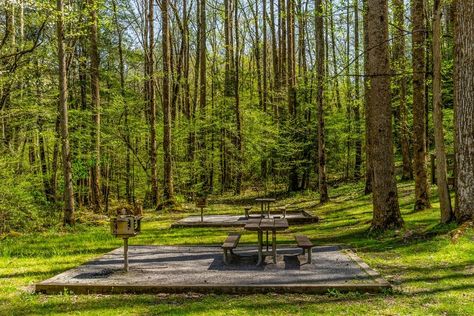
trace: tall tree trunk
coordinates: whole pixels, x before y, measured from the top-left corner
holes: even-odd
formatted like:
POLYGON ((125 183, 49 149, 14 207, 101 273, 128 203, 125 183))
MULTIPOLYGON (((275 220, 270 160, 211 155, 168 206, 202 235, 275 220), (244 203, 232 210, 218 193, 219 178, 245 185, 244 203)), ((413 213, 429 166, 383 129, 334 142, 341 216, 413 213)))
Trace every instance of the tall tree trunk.
POLYGON ((287 85, 287 44, 286 40, 287 36, 287 30, 286 25, 285 18, 287 14, 285 0, 279 0, 279 26, 280 36, 279 40, 280 54, 280 67, 279 67, 281 74, 280 73, 281 86, 283 87, 287 85))
POLYGON ((263 0, 262 4, 263 8, 263 13, 262 11, 263 19, 262 21, 263 25, 263 52, 262 56, 263 82, 263 94, 262 99, 263 97, 262 103, 263 111, 266 112, 267 110, 268 85, 268 79, 267 72, 268 74, 267 59, 268 46, 267 35, 267 7, 266 0, 263 0))
POLYGON ((242 135, 240 106, 239 85, 239 64, 240 60, 239 51, 239 35, 238 12, 238 0, 234 0, 234 5, 235 31, 235 80, 234 84, 235 94, 235 107, 236 125, 237 133, 236 137, 237 157, 237 170, 235 190, 236 195, 241 193, 242 179, 243 156, 242 135))
POLYGON ((257 87, 259 104, 259 108, 263 110, 263 98, 262 75, 262 68, 260 46, 259 20, 260 16, 259 15, 259 9, 260 3, 256 1, 255 4, 255 10, 251 10, 254 16, 255 42, 254 40, 254 50, 256 66, 257 83, 257 87))
POLYGON ((150 136, 150 154, 151 176, 150 183, 151 181, 151 186, 150 203, 153 208, 157 206, 158 202, 158 190, 157 167, 157 152, 156 129, 156 114, 155 91, 154 68, 154 12, 154 0, 148 0, 148 7, 146 20, 148 40, 148 45, 146 55, 146 78, 147 84, 146 86, 147 100, 149 112, 150 136))
MULTIPOLYGON (((333 9, 333 3, 329 3, 329 11, 330 9, 329 16, 331 29, 330 31, 331 35, 332 51, 332 56, 333 62, 334 72, 335 76, 338 72, 337 67, 336 49, 335 30, 334 22, 333 9)), ((339 110, 341 107, 341 101, 339 87, 339 81, 337 75, 334 79, 334 87, 336 98, 336 105, 339 110)))
MULTIPOLYGON (((295 60, 294 49, 295 45, 294 30, 294 4, 293 0, 287 0, 287 7, 286 22, 287 26, 286 30, 287 40, 287 91, 288 113, 289 124, 293 127, 297 125, 297 110, 296 89, 295 82, 296 80, 294 68, 295 60)), ((290 158, 289 185, 289 192, 297 191, 299 188, 299 177, 296 162, 299 158, 296 153, 290 158)), ((294 141, 297 141, 297 137, 296 133, 293 129, 290 134, 294 141)))
POLYGON ((355 99, 353 113, 354 111, 355 135, 355 154, 354 177, 357 180, 359 180, 361 176, 362 154, 362 143, 361 126, 360 103, 360 71, 359 30, 359 0, 354 0, 354 45, 355 67, 355 83, 354 81, 355 89, 355 99))
POLYGON ((101 158, 100 154, 101 134, 101 117, 100 94, 99 71, 100 60, 98 48, 98 20, 97 16, 98 4, 96 0, 88 0, 90 21, 89 38, 90 71, 91 81, 91 94, 93 118, 94 126, 92 132, 93 160, 93 164, 91 172, 91 199, 92 206, 97 212, 101 207, 100 171, 100 164, 101 158))
POLYGON ((442 59, 441 50, 441 18, 443 5, 442 0, 434 0, 434 7, 433 14, 434 18, 433 25, 433 106, 433 116, 435 135, 436 159, 436 173, 438 190, 440 202, 441 220, 442 223, 449 223, 454 217, 451 204, 451 199, 449 194, 447 178, 447 169, 446 154, 444 140, 443 115, 442 109, 441 72, 442 59))
MULTIPOLYGON (((162 22, 162 48, 163 70, 163 87, 162 96, 163 118, 164 127, 163 128, 163 146, 164 154, 163 158, 164 168, 164 193, 165 203, 174 202, 174 189, 173 180, 172 157, 172 152, 171 147, 172 143, 171 128, 171 117, 170 94, 170 79, 171 75, 170 60, 170 38, 168 16, 168 0, 163 0, 161 4, 162 22)), ((201 89, 203 88, 201 84, 201 89)))
POLYGON ((463 222, 474 219, 474 69, 473 65, 474 47, 474 2, 469 0, 456 0, 455 5, 455 88, 455 142, 456 176, 456 191, 455 214, 457 222, 463 222))
POLYGON ((275 1, 270 1, 270 25, 272 40, 272 52, 273 72, 273 76, 274 78, 273 83, 273 87, 276 91, 279 87, 280 82, 279 57, 277 45, 276 27, 275 22, 275 1))
POLYGON ((200 171, 200 181, 203 185, 204 192, 209 193, 211 185, 210 184, 209 170, 208 165, 209 163, 207 154, 207 143, 206 139, 207 135, 206 130, 206 108, 207 88, 206 84, 207 78, 207 66, 206 62, 207 60, 206 37, 207 33, 206 16, 206 0, 200 0, 199 3, 199 58, 200 81, 199 92, 199 110, 200 122, 199 137, 200 171))
MULTIPOLYGON (((126 143, 130 145, 130 131, 128 119, 129 113, 128 103, 126 99, 125 80, 125 67, 123 53, 123 32, 117 16, 117 9, 116 0, 113 0, 112 3, 113 7, 114 19, 118 40, 119 67, 120 81, 120 89, 123 105, 124 103, 124 115, 125 135, 125 139, 126 143)), ((125 190, 126 198, 128 203, 132 203, 131 184, 131 167, 130 152, 130 148, 128 145, 126 146, 125 167, 125 190)))
POLYGON ((68 118, 67 94, 67 70, 65 53, 64 40, 65 36, 64 31, 64 6, 62 0, 57 0, 57 10, 58 12, 56 25, 57 29, 58 54, 59 70, 59 101, 62 154, 62 159, 64 179, 64 214, 63 221, 64 225, 74 225, 75 221, 74 214, 74 196, 73 187, 71 155, 69 143, 68 118))
POLYGON ((427 180, 426 163, 426 149, 425 145, 426 141, 425 114, 426 109, 425 100, 425 44, 426 31, 425 27, 424 0, 412 0, 411 5, 413 33, 412 36, 413 60, 413 128, 414 140, 413 144, 414 156, 415 192, 415 210, 422 210, 430 207, 429 196, 429 189, 427 180))
POLYGON ((365 133, 366 139, 365 143, 366 147, 365 149, 366 159, 366 178, 364 192, 366 195, 372 193, 373 171, 373 167, 370 150, 371 146, 371 140, 370 121, 371 121, 369 109, 369 84, 370 84, 368 76, 369 71, 369 67, 368 52, 369 48, 368 27, 368 19, 367 10, 368 0, 363 0, 363 10, 364 14, 363 19, 364 47, 364 75, 364 97, 365 119, 366 132, 365 133))
POLYGON ((402 176, 402 180, 409 180, 413 179, 412 164, 410 156, 409 141, 409 137, 407 107, 407 102, 406 98, 407 90, 407 78, 404 73, 408 70, 406 69, 405 42, 405 6, 403 0, 393 0, 393 6, 394 22, 396 30, 393 46, 394 63, 393 67, 395 71, 400 73, 395 75, 395 79, 399 94, 399 102, 398 106, 399 110, 400 130, 400 141, 403 167, 402 176))
POLYGON ((345 101, 346 109, 346 133, 347 137, 346 142, 346 159, 345 163, 344 176, 346 179, 350 178, 351 157, 352 137, 353 139, 352 130, 352 118, 353 100, 351 80, 350 71, 351 67, 350 56, 350 29, 351 7, 351 0, 347 0, 346 13, 346 31, 345 64, 345 75, 346 80, 345 84, 346 92, 346 103, 345 101))
POLYGON ((324 21, 323 12, 324 10, 322 0, 316 0, 315 4, 316 6, 316 16, 315 20, 316 34, 316 60, 317 82, 316 100, 318 116, 318 165, 319 181, 320 203, 326 203, 329 199, 326 176, 326 160, 325 137, 324 101, 324 87, 325 83, 324 72, 325 57, 324 46, 324 21))
POLYGON ((368 71, 367 75, 370 81, 368 87, 368 106, 371 143, 370 148, 370 156, 372 160, 373 174, 373 209, 372 230, 383 230, 389 228, 397 228, 403 225, 399 207, 394 165, 392 135, 391 116, 390 83, 390 72, 388 42, 388 7, 387 0, 367 0, 368 38, 368 71))

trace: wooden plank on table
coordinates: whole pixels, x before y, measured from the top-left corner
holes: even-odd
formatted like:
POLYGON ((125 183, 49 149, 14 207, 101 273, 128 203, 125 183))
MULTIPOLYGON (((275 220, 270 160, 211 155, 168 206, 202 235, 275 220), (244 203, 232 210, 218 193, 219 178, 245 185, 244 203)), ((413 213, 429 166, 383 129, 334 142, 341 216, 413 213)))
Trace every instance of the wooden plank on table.
POLYGON ((259 227, 261 219, 252 220, 248 220, 244 227, 245 230, 255 231, 259 230, 259 227))

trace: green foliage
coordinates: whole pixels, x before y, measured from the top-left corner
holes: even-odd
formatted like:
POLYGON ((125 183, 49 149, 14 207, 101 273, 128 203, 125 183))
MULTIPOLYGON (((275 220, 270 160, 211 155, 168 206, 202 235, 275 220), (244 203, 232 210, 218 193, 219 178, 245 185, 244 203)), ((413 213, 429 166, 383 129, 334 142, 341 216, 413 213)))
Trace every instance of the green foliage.
POLYGON ((42 186, 41 180, 39 177, 23 171, 10 161, 3 159, 0 162, 0 192, 0 235, 11 231, 22 232, 40 231, 46 226, 57 223, 60 216, 57 206, 46 201, 42 186))

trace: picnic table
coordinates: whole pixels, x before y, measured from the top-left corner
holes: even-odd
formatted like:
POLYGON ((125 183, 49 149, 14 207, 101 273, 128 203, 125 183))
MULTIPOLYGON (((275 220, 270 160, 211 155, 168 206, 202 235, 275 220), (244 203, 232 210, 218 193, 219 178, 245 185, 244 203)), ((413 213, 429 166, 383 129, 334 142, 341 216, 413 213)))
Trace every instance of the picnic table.
POLYGON ((256 231, 258 235, 258 259, 257 266, 262 264, 263 262, 264 255, 272 255, 274 264, 276 261, 276 231, 283 231, 289 228, 288 222, 286 219, 272 218, 273 219, 268 218, 266 219, 252 219, 248 221, 244 228, 245 230, 252 231, 256 231), (269 251, 268 234, 270 230, 272 233, 272 250, 270 253, 269 251), (266 232, 266 251, 264 254, 263 247, 263 233, 266 232))
POLYGON ((270 203, 274 202, 277 200, 273 198, 258 198, 254 200, 257 202, 260 202, 261 204, 261 212, 262 218, 266 212, 267 214, 267 218, 270 218, 270 203))

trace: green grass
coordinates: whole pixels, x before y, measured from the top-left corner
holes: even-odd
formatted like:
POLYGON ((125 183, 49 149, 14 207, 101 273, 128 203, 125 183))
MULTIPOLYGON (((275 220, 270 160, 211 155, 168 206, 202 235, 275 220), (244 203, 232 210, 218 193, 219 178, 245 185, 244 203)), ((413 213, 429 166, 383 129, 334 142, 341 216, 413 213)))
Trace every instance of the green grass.
MULTIPOLYGON (((413 212, 413 187, 411 183, 401 183, 399 187, 400 202, 406 227, 398 231, 390 231, 382 235, 371 235, 367 233, 371 217, 371 198, 362 194, 363 188, 359 183, 331 189, 331 202, 323 206, 318 205, 316 194, 308 192, 280 199, 278 204, 287 204, 310 211, 321 218, 321 223, 301 226, 292 226, 289 232, 279 236, 279 243, 293 243, 292 233, 299 232, 306 234, 317 244, 341 244, 353 248, 363 260, 378 271, 395 286, 393 291, 376 295, 359 293, 340 294, 332 291, 324 295, 192 295, 74 295, 68 292, 61 295, 38 295, 31 292, 33 284, 99 256, 121 245, 121 241, 110 236, 107 225, 95 226, 79 225, 70 230, 57 230, 0 239, 0 315, 56 315, 61 314, 98 315, 145 314, 188 315, 292 315, 339 314, 358 315, 363 314, 400 315, 474 315, 474 233, 471 227, 465 227, 460 234, 456 224, 444 225, 438 224, 439 215, 438 202, 433 196, 433 209, 413 212)), ((230 229, 220 228, 192 228, 170 229, 170 223, 197 211, 188 206, 181 214, 158 214, 147 211, 142 234, 131 240, 131 244, 177 245, 190 244, 219 244, 230 229)), ((242 213, 242 206, 250 202, 256 195, 249 194, 238 197, 228 196, 211 201, 208 213, 242 213)), ((241 240, 245 243, 255 243, 254 234, 244 234, 241 240)))

